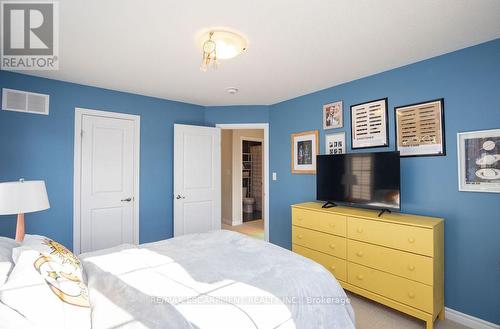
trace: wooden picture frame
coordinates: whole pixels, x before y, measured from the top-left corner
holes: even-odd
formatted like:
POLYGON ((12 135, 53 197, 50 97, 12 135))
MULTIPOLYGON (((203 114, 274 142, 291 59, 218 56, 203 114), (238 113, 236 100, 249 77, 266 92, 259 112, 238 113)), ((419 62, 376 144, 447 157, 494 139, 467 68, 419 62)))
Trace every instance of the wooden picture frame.
POLYGON ((316 174, 316 157, 319 153, 319 135, 318 130, 314 130, 291 134, 291 172, 294 174, 316 174))
POLYGON ((431 156, 446 156, 446 150, 445 120, 444 113, 444 98, 395 107, 394 109, 395 137, 396 151, 399 151, 401 157, 431 156))
POLYGON ((388 107, 388 98, 383 98, 353 105, 350 106, 351 114, 351 149, 365 149, 383 147, 389 147, 388 107))

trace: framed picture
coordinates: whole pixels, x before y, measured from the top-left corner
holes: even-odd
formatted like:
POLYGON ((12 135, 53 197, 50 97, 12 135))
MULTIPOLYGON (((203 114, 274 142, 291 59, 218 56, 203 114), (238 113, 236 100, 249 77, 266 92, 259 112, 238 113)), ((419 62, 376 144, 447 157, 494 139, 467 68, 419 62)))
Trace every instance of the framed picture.
POLYGON ((325 154, 331 154, 329 155, 338 154, 344 154, 345 152, 345 132, 342 132, 338 133, 325 135, 325 154))
POLYGON ((342 128, 343 126, 343 101, 338 101, 333 103, 327 104, 323 106, 323 129, 342 128))
POLYGON ((389 145, 388 140, 388 116, 387 105, 388 101, 387 97, 382 99, 376 100, 351 106, 351 145, 352 149, 358 149, 380 147, 385 147, 389 145))
POLYGON ((484 192, 489 192, 500 193, 500 129, 488 130, 458 133, 457 135, 459 178, 459 191, 484 192))
POLYGON ((318 130, 308 131, 291 135, 291 153, 292 157, 291 166, 292 173, 305 174, 316 174, 316 156, 318 153, 319 147, 318 130))
POLYGON ((395 107, 396 149, 402 157, 419 156, 442 156, 446 155, 444 124, 444 98, 430 101, 397 107, 395 107))

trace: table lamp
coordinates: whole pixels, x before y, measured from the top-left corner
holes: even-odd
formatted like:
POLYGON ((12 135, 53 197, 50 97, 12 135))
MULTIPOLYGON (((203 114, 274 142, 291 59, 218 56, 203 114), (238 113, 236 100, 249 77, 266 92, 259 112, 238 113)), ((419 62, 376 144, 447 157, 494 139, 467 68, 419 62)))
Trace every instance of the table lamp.
POLYGON ((8 182, 0 183, 0 215, 10 215, 17 214, 16 240, 19 242, 23 241, 25 233, 25 229, 24 214, 34 212, 45 210, 51 207, 50 206, 44 181, 25 181, 22 179, 17 182, 8 182))

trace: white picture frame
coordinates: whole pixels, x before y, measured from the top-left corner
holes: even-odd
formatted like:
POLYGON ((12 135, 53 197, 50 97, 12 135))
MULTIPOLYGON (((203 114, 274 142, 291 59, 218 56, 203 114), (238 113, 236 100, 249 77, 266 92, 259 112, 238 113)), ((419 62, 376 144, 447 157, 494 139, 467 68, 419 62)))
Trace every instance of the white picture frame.
POLYGON ((344 154, 346 153, 345 132, 341 132, 337 133, 329 134, 325 135, 325 154, 329 155, 344 154))
POLYGON ((500 193, 500 129, 487 130, 467 132, 461 132, 457 134, 458 175, 459 191, 470 192, 481 192, 500 193))
POLYGON ((323 107, 323 113, 322 111, 323 119, 323 130, 338 128, 343 128, 343 101, 337 101, 332 103, 326 104, 323 107))

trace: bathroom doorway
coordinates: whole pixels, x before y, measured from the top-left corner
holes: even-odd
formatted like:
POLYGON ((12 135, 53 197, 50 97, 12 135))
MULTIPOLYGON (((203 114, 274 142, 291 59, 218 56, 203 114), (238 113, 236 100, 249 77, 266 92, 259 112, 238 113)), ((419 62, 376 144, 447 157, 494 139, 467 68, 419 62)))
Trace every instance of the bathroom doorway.
POLYGON ((242 203, 242 217, 243 223, 258 220, 262 220, 262 206, 263 196, 262 191, 263 183, 262 146, 263 138, 252 138, 242 137, 242 203))
POLYGON ((239 232, 250 236, 268 241, 268 177, 269 164, 268 159, 268 124, 237 124, 235 125, 217 125, 221 130, 221 227, 225 229, 239 232))

